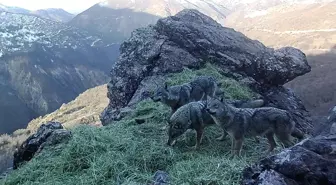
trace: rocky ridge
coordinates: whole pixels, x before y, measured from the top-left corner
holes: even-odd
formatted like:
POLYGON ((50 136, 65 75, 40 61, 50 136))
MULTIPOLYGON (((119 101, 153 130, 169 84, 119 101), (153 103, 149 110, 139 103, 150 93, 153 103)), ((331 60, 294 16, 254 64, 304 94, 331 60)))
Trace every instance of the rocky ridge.
POLYGON ((175 16, 161 19, 155 25, 139 29, 134 32, 130 38, 121 45, 121 54, 111 72, 111 80, 108 84, 108 97, 110 100, 109 106, 105 109, 101 116, 102 123, 107 124, 116 119, 121 119, 119 115, 121 108, 126 107, 129 102, 132 102, 132 98, 142 80, 149 76, 161 75, 180 72, 185 67, 193 69, 201 68, 206 63, 210 63, 218 67, 221 71, 221 73, 247 84, 258 93, 264 95, 270 105, 287 109, 292 112, 300 129, 307 132, 312 127, 309 115, 300 101, 296 98, 294 94, 281 86, 291 80, 310 71, 310 67, 307 62, 305 54, 296 48, 287 47, 276 50, 266 47, 260 42, 251 40, 242 34, 231 29, 223 27, 212 19, 196 10, 183 10, 175 16), (272 96, 275 94, 281 94, 281 96, 272 96), (289 98, 291 103, 287 104, 289 98))

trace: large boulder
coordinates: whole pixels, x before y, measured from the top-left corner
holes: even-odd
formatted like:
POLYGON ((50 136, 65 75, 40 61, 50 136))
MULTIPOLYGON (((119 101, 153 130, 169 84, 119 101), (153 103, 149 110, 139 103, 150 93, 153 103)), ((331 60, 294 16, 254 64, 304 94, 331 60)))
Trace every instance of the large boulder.
POLYGON ((267 91, 263 93, 263 96, 265 101, 265 106, 269 106, 276 107, 281 109, 288 110, 293 116, 297 128, 305 133, 312 133, 313 129, 312 120, 310 115, 299 98, 295 95, 293 91, 289 89, 282 86, 276 86, 278 87, 273 87, 268 89, 267 91))
MULTIPOLYGON (((161 19, 154 25, 136 30, 128 40, 122 44, 120 49, 121 54, 111 72, 111 80, 108 85, 108 98, 111 100, 108 106, 101 115, 101 120, 103 124, 107 124, 113 121, 120 109, 128 105, 132 98, 139 88, 139 86, 145 78, 150 76, 181 72, 184 66, 193 69, 201 68, 208 62, 219 68, 221 73, 228 76, 247 83, 256 91, 260 94, 267 92, 270 88, 275 86, 279 87, 298 76, 305 74, 311 70, 304 53, 297 49, 289 47, 283 48, 276 50, 266 47, 261 43, 257 41, 249 39, 245 35, 230 28, 223 27, 212 19, 196 10, 186 9, 174 16, 161 19)), ((302 107, 299 101, 297 109, 302 107)), ((303 120, 309 124, 309 120, 303 120)))
POLYGON ((326 123, 324 125, 324 129, 320 131, 319 135, 305 140, 290 148, 286 149, 280 153, 263 159, 254 165, 245 169, 243 173, 242 185, 260 185, 265 184, 288 185, 303 185, 307 184, 312 185, 336 185, 336 106, 331 112, 326 123))
POLYGON ((31 135, 27 140, 23 142, 21 146, 15 151, 14 156, 13 165, 13 169, 17 169, 22 163, 29 161, 46 146, 49 145, 49 146, 58 144, 67 140, 71 137, 71 135, 70 131, 65 130, 61 124, 62 123, 54 122, 49 122, 41 125, 35 134, 31 135))

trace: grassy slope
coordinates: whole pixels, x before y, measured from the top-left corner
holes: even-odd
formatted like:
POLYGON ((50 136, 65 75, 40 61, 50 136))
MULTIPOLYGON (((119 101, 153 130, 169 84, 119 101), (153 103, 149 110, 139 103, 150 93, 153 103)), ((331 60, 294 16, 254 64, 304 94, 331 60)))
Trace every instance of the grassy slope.
POLYGON ((100 114, 108 104, 108 98, 106 97, 107 89, 106 85, 101 85, 90 89, 82 93, 74 100, 68 103, 63 105, 57 110, 49 114, 42 117, 37 118, 28 123, 28 129, 34 131, 38 129, 42 124, 51 121, 57 121, 62 123, 65 128, 69 128, 79 124, 100 124, 99 116, 100 114))
MULTIPOLYGON (((24 185, 37 184, 63 185, 80 184, 150 184, 154 171, 159 170, 165 170, 170 174, 171 184, 238 184, 241 172, 244 167, 261 157, 265 153, 267 145, 264 140, 259 146, 249 139, 245 144, 242 158, 229 158, 230 140, 219 142, 214 139, 220 135, 217 126, 207 127, 200 151, 194 151, 192 147, 196 141, 193 132, 186 133, 187 137, 182 137, 173 148, 165 146, 167 139, 165 118, 169 113, 169 108, 161 104, 150 101, 145 101, 138 104, 134 114, 115 124, 106 127, 98 128, 85 125, 72 129, 73 137, 68 143, 46 149, 31 161, 18 170, 14 172, 2 182, 9 185, 20 184, 24 185), (139 125, 133 120, 139 117, 147 117, 146 123, 139 125)), ((169 81, 172 85, 188 81, 196 75, 209 74, 220 78, 224 83, 223 87, 228 90, 226 96, 238 98, 248 98, 254 96, 251 92, 237 82, 223 77, 211 66, 207 66, 207 68, 195 71, 186 70, 179 74, 172 75, 169 81)))

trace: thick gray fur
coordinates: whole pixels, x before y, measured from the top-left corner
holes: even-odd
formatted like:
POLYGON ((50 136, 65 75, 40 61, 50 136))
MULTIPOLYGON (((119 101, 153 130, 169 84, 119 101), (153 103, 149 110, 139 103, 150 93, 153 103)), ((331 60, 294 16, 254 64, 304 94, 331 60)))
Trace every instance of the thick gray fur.
POLYGON ((179 108, 184 105, 190 102, 202 100, 206 100, 207 96, 214 97, 218 92, 218 84, 215 78, 210 76, 198 76, 191 82, 180 85, 170 86, 172 87, 166 87, 168 86, 158 88, 152 97, 153 101, 157 102, 161 102, 171 107, 173 113, 179 108))
POLYGON ((266 136, 269 142, 270 146, 269 152, 275 148, 276 144, 273 135, 275 134, 280 141, 287 147, 291 145, 290 137, 292 133, 295 129, 295 123, 292 118, 289 112, 284 110, 278 109, 273 107, 251 108, 237 108, 223 101, 216 99, 209 99, 206 110, 212 116, 216 123, 218 125, 223 129, 223 133, 222 138, 226 137, 227 133, 231 136, 232 142, 232 146, 231 148, 234 155, 240 155, 241 148, 243 143, 244 137, 266 136))
POLYGON ((191 102, 179 108, 171 117, 168 122, 169 124, 168 135, 169 137, 167 145, 172 145, 175 141, 175 140, 189 129, 193 129, 196 130, 197 139, 196 142, 195 148, 199 148, 200 143, 202 138, 204 128, 210 125, 214 125, 215 123, 211 116, 210 115, 205 109, 205 101, 200 101, 196 102, 191 102))

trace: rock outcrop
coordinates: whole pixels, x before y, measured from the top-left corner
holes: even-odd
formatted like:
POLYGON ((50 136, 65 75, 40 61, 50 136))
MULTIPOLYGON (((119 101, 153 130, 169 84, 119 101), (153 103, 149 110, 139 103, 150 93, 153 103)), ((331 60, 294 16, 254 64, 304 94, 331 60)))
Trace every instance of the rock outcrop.
POLYGON ((65 130, 61 124, 62 123, 54 122, 50 122, 46 124, 42 124, 35 134, 32 135, 24 142, 22 144, 17 150, 14 154, 13 167, 13 169, 17 169, 23 162, 26 162, 30 160, 46 146, 49 146, 58 144, 67 140, 71 137, 71 133, 69 131, 65 130))
MULTIPOLYGON (((181 72, 184 67, 194 69, 201 68, 208 62, 219 68, 221 73, 225 75, 250 85, 252 89, 263 95, 271 94, 268 97, 269 102, 276 101, 275 106, 279 105, 287 109, 291 112, 298 112, 298 118, 295 120, 306 130, 312 126, 308 116, 302 116, 308 114, 301 103, 290 93, 287 92, 280 94, 284 96, 278 101, 279 97, 272 96, 272 89, 276 92, 288 91, 281 86, 298 76, 302 75, 310 71, 310 67, 307 62, 305 54, 297 49, 289 47, 283 48, 276 50, 265 47, 262 43, 248 38, 242 34, 232 29, 223 27, 212 19, 196 10, 183 10, 175 16, 161 19, 154 25, 134 31, 130 39, 123 43, 120 50, 121 54, 111 72, 111 80, 108 86, 108 97, 110 100, 109 106, 105 109, 101 116, 102 124, 110 124, 116 118, 120 118, 119 114, 121 109, 126 107, 133 97, 135 93, 140 91, 139 86, 143 80, 150 76, 181 72), (281 105, 287 97, 292 101, 290 106, 281 105)), ((293 117, 297 117, 295 113, 293 117)))
POLYGON ((336 184, 336 106, 331 112, 325 125, 324 129, 320 131, 319 135, 305 140, 290 148, 285 150, 278 154, 263 159, 256 164, 244 170, 242 185, 260 185, 265 184, 288 185, 302 185, 306 184, 313 185, 327 185, 336 184))

